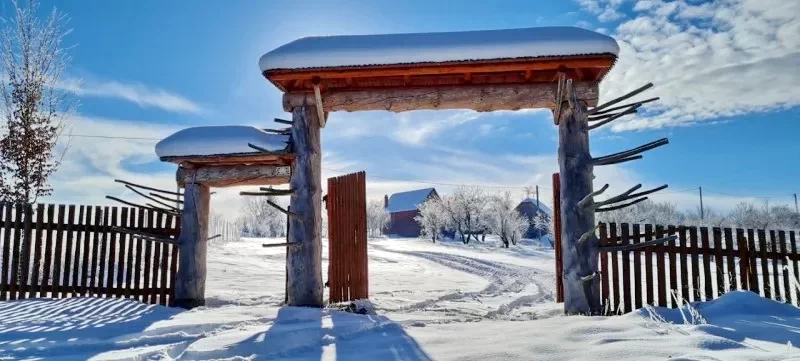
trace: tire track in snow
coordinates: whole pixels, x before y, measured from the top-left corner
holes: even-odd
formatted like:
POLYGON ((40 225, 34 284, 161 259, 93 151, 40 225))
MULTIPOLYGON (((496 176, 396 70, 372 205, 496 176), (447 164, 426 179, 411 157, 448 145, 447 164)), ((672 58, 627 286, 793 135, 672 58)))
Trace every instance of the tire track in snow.
POLYGON ((468 299, 473 299, 481 304, 485 304, 484 300, 498 299, 521 293, 532 286, 535 290, 533 294, 527 293, 514 298, 483 314, 476 314, 476 310, 460 310, 461 315, 470 316, 469 321, 475 321, 477 317, 493 319, 504 318, 519 308, 553 300, 553 287, 555 280, 554 273, 539 269, 447 253, 424 251, 408 251, 394 250, 378 245, 371 245, 382 251, 396 253, 420 258, 457 270, 482 277, 488 280, 489 284, 483 290, 471 292, 452 292, 439 297, 418 302, 396 310, 383 309, 387 311, 409 311, 414 312, 437 311, 453 314, 454 307, 435 308, 445 303, 459 302, 468 299))

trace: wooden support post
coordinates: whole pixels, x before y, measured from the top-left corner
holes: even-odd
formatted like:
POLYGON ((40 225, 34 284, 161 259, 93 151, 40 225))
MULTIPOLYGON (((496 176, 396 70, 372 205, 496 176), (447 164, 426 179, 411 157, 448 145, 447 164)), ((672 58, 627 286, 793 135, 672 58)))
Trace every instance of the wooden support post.
MULTIPOLYGON (((207 185, 187 181, 184 185, 184 195, 183 214, 181 218, 181 230, 179 238, 179 266, 175 281, 175 305, 188 309, 206 304, 205 303, 204 295, 206 279, 206 260, 210 191, 207 185)), ((190 169, 184 169, 183 173, 190 172, 190 169)))
POLYGON ((287 305, 294 306, 323 307, 323 284, 321 262, 321 208, 322 204, 321 193, 321 167, 320 124, 316 107, 310 106, 300 106, 293 109, 292 136, 296 156, 289 187, 294 190, 290 198, 290 209, 297 217, 289 217, 289 226, 288 243, 298 245, 287 249, 288 255, 287 266, 288 270, 287 285, 287 305))
POLYGON ((595 236, 587 237, 585 241, 580 241, 583 234, 594 231, 595 226, 594 207, 579 206, 580 201, 593 191, 593 173, 592 158, 589 151, 587 104, 579 99, 575 92, 575 88, 568 79, 565 97, 568 101, 568 106, 560 112, 561 118, 558 122, 559 133, 560 199, 561 227, 561 255, 563 267, 563 285, 565 314, 600 314, 602 310, 598 269, 599 239, 595 236))

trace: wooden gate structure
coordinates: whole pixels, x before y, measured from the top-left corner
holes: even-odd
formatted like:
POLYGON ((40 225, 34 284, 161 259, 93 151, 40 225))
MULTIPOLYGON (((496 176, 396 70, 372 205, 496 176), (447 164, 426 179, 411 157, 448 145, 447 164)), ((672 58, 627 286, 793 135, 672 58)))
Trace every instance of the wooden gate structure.
POLYGON ((328 179, 328 191, 326 199, 328 222, 329 261, 328 272, 328 285, 330 292, 330 303, 343 302, 368 298, 368 272, 365 171, 328 179))
MULTIPOLYGON (((666 138, 634 149, 594 158, 589 152, 589 132, 637 110, 655 98, 619 105, 649 88, 650 84, 603 104, 599 104, 599 83, 615 63, 620 48, 612 37, 574 26, 482 31, 477 32, 308 37, 293 41, 264 54, 258 62, 262 75, 283 93, 283 109, 293 115, 291 120, 275 120, 291 127, 269 131, 287 137, 287 149, 262 149, 265 163, 254 164, 243 158, 230 164, 229 159, 242 153, 166 160, 181 164, 178 176, 185 188, 186 199, 181 236, 181 257, 176 284, 176 300, 191 307, 203 299, 205 276, 205 229, 201 226, 207 210, 208 188, 200 179, 205 175, 211 181, 225 180, 227 186, 252 179, 270 184, 289 184, 289 189, 279 191, 269 188, 258 195, 289 195, 291 212, 281 209, 289 215, 287 305, 320 307, 324 305, 321 260, 321 131, 326 125, 329 112, 378 110, 397 112, 420 110, 471 109, 479 112, 541 108, 551 109, 559 132, 559 156, 565 313, 601 314, 600 286, 597 255, 601 250, 595 231, 594 212, 626 207, 646 199, 639 197, 663 188, 634 193, 639 187, 601 202, 594 202, 593 197, 605 191, 607 186, 593 192, 593 167, 624 162, 641 158, 640 153, 668 143, 666 138), (292 168, 288 180, 275 169, 287 165, 292 168), (186 302, 181 302, 183 285, 187 285, 186 302), (190 204, 189 195, 200 203, 190 204)), ((195 139, 194 145, 215 140, 213 135, 195 139)), ((644 246, 670 240, 666 238, 649 242, 644 246)))

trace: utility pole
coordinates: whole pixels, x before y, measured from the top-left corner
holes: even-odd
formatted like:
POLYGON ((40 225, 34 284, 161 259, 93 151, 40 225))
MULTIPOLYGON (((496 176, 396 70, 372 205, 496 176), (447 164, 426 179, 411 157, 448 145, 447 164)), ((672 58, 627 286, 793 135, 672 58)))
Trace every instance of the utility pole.
POLYGON ((795 210, 797 214, 800 214, 800 211, 798 211, 798 202, 797 193, 794 193, 793 195, 795 207, 795 210))
POLYGON ((701 220, 704 220, 704 212, 703 199, 702 186, 699 186, 700 205, 700 212, 701 220))
POLYGON ((539 187, 540 186, 536 185, 536 197, 537 213, 538 213, 540 208, 539 197, 539 187))

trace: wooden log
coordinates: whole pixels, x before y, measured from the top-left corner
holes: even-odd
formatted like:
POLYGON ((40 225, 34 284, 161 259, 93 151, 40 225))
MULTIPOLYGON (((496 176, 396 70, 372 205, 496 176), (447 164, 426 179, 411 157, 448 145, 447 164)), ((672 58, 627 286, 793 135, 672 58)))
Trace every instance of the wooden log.
MULTIPOLYGON (((593 207, 579 207, 578 203, 593 191, 592 157, 589 152, 586 103, 579 94, 580 86, 567 79, 567 90, 568 107, 561 112, 561 118, 558 123, 559 133, 559 145, 560 189, 562 231, 562 254, 564 274, 564 305, 566 314, 598 314, 602 312, 598 263, 599 241, 594 235, 584 242, 579 242, 582 235, 593 230, 596 224, 593 207)), ((554 99, 555 89, 550 85, 550 102, 554 99)))
POLYGON ((287 290, 288 306, 323 307, 323 287, 321 261, 321 207, 322 203, 320 130, 316 109, 311 106, 293 107, 292 137, 296 154, 295 162, 291 177, 290 187, 296 191, 290 196, 290 209, 299 217, 289 217, 290 230, 288 243, 300 243, 300 247, 288 248, 288 270, 287 290))
POLYGON ((181 221, 181 232, 179 238, 179 265, 175 281, 175 306, 189 309, 205 304, 206 260, 210 191, 209 186, 199 183, 184 183, 184 206, 181 221))
POLYGON ((164 190, 159 189, 141 185, 126 181, 118 179, 114 179, 115 182, 143 189, 150 191, 159 192, 171 195, 178 196, 184 196, 181 193, 164 190))
POLYGON ((301 245, 297 243, 285 242, 287 243, 280 243, 266 244, 262 244, 262 247, 265 248, 286 247, 297 247, 301 245))
MULTIPOLYGON (((344 111, 385 110, 396 112, 427 109, 470 109, 479 111, 515 110, 535 108, 555 109, 556 101, 557 85, 550 83, 540 83, 538 84, 518 84, 462 86, 444 86, 394 89, 346 90, 327 90, 322 96, 325 112, 344 111)), ((316 99, 313 92, 296 92, 283 94, 283 109, 291 113, 295 108, 310 107, 315 111, 316 99)), ((577 82, 574 86, 577 98, 589 106, 597 105, 598 93, 598 82, 577 82)), ((313 118, 319 118, 316 113, 313 118)))
POLYGON ((234 166, 204 166, 196 168, 191 168, 179 167, 176 174, 176 178, 179 185, 189 184, 193 181, 198 184, 202 184, 208 187, 222 187, 252 185, 278 185, 288 183, 291 171, 290 167, 284 166, 262 165, 236 165, 234 166))

